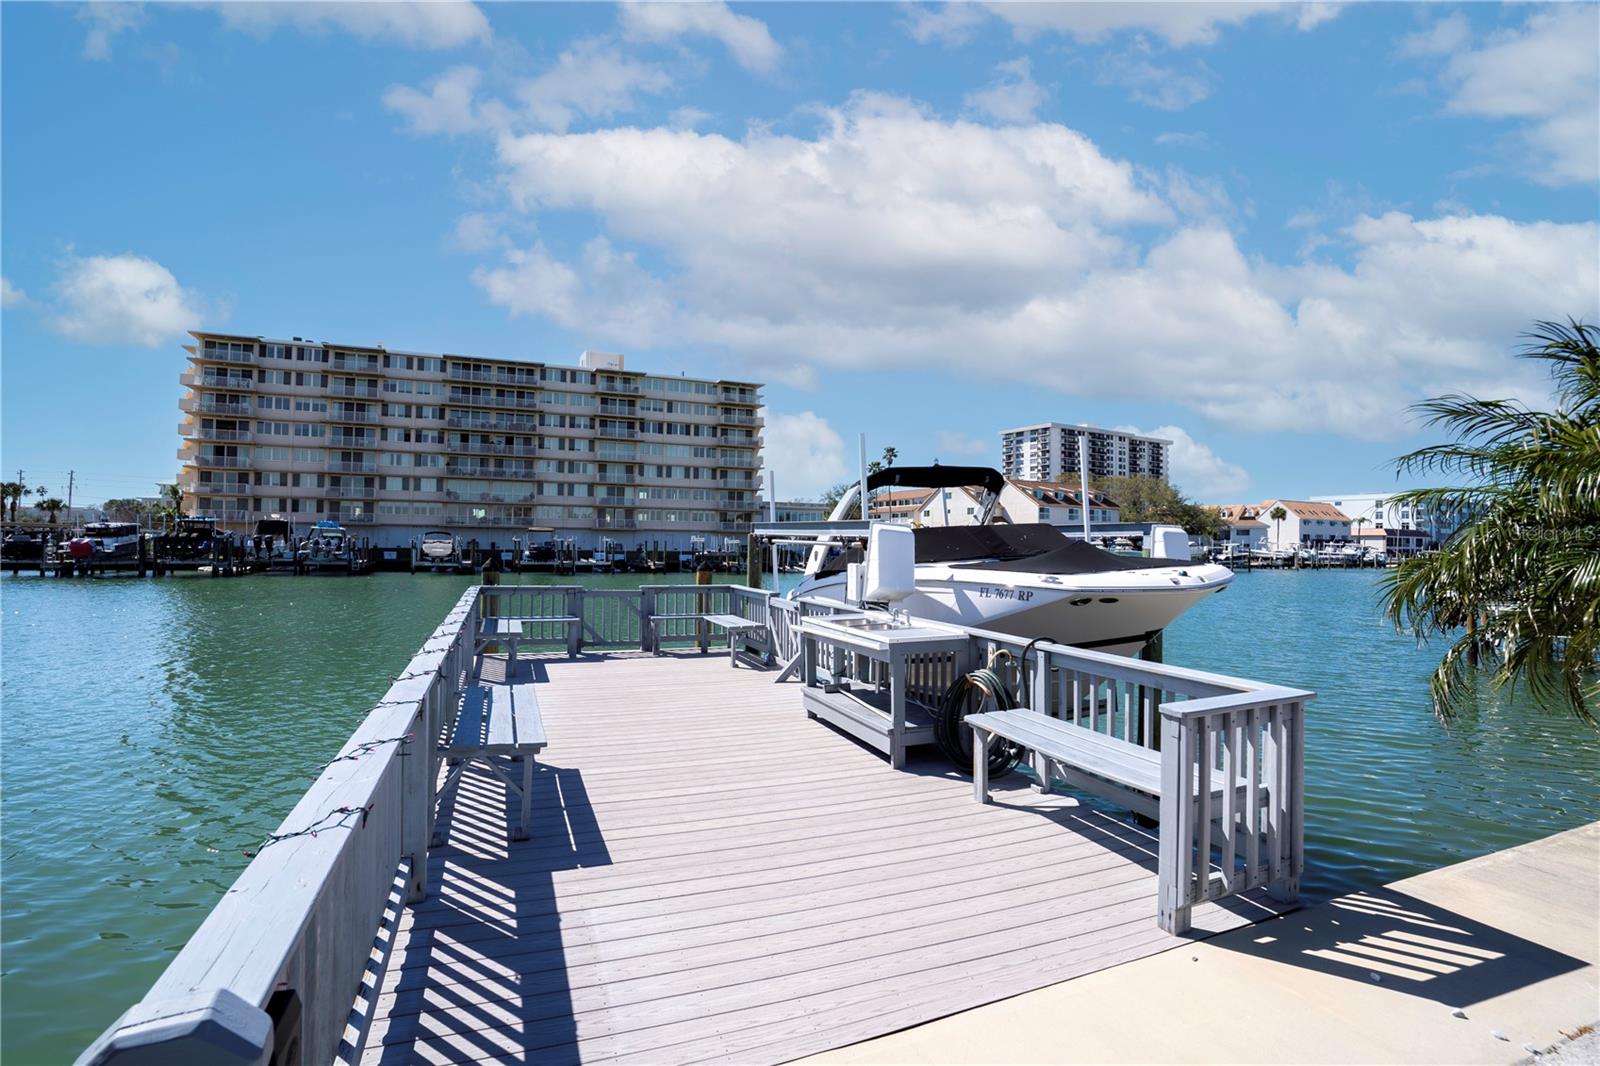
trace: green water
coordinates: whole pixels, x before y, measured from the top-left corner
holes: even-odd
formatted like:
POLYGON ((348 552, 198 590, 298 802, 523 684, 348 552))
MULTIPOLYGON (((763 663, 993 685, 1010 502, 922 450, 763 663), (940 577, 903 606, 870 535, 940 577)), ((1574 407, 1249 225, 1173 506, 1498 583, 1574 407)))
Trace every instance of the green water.
MULTIPOLYGON (((369 577, 57 581, 26 577, 0 580, 0 773, 4 786, 0 844, 0 1056, 9 1065, 70 1061, 106 1024, 141 995, 247 862, 242 853, 273 828, 467 584, 468 577, 382 574, 369 577)), ((1308 896, 1368 887, 1600 818, 1600 736, 1570 721, 1495 696, 1447 729, 1429 714, 1425 680, 1436 654, 1392 633, 1373 607, 1377 575, 1367 570, 1241 574, 1230 590, 1194 609, 1167 633, 1169 662, 1315 689, 1308 734, 1308 896)), ((597 585, 634 587, 639 576, 585 578, 597 585)))

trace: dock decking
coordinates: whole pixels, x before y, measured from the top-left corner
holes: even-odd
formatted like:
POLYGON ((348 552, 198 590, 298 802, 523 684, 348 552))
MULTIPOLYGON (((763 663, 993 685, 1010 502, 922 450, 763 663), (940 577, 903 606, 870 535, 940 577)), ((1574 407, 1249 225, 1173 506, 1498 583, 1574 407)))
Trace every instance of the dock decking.
MULTIPOLYGON (((880 754, 804 715, 799 684, 773 684, 774 672, 730 668, 725 655, 522 657, 514 684, 536 690, 550 744, 535 778, 531 840, 509 843, 515 801, 489 773, 469 768, 440 820, 447 841, 428 855, 427 900, 402 911, 374 1003, 361 1062, 780 1062, 855 1042, 1184 944, 1157 928, 1156 834, 1062 796, 1036 795, 1021 773, 996 781, 993 806, 974 803, 971 784, 930 753, 895 773, 880 754)), ((1271 915, 1273 905, 1254 893, 1194 908, 1195 935, 1207 935, 1271 915)), ((503 684, 504 660, 490 660, 482 684, 503 684)))

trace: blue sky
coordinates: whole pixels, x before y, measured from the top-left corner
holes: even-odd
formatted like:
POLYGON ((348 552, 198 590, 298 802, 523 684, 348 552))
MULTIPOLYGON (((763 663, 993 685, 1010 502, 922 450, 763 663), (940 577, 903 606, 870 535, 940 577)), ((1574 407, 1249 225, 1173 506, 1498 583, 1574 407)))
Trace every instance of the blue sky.
POLYGON ((769 454, 783 497, 813 492, 850 472, 858 431, 910 461, 996 462, 1000 428, 1044 419, 1131 427, 1176 436, 1175 480, 1208 503, 1343 492, 1394 485, 1389 459, 1429 439, 1405 415, 1409 402, 1452 389, 1539 399, 1544 385, 1507 354, 1535 318, 1600 316, 1596 5, 651 5, 7 5, 3 6, 0 468, 61 489, 75 469, 81 500, 147 492, 176 473, 180 347, 190 326, 570 363, 585 347, 626 352, 631 366, 767 381, 769 454))

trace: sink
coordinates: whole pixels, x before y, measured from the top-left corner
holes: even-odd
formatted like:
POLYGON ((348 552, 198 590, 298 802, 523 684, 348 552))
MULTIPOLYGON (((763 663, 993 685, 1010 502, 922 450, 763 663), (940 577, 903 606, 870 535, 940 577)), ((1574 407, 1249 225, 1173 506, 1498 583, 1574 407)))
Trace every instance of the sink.
POLYGON ((845 617, 843 618, 825 618, 817 620, 825 624, 860 631, 879 631, 905 627, 893 620, 867 617, 845 617))

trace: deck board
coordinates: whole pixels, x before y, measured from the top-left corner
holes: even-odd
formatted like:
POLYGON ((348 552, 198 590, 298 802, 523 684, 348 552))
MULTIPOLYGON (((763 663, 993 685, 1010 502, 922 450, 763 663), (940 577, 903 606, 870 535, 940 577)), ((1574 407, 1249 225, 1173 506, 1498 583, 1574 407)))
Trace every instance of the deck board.
MULTIPOLYGON (((997 782, 991 807, 973 802, 970 783, 930 755, 895 773, 880 754, 805 716, 797 684, 774 685, 772 672, 729 668, 725 656, 687 654, 525 659, 513 685, 536 690, 550 744, 537 770, 530 840, 508 842, 514 806, 501 782, 473 766, 447 809, 448 842, 429 857, 428 900, 402 914, 374 1003, 362 1062, 780 1062, 881 1034, 1183 944, 1157 928, 1154 833, 1060 795, 1035 795, 1020 774, 997 782)), ((1195 909, 1197 934, 1217 933, 1271 912, 1255 897, 1195 909)), ((501 688, 504 667, 492 662, 483 683, 501 688)))

